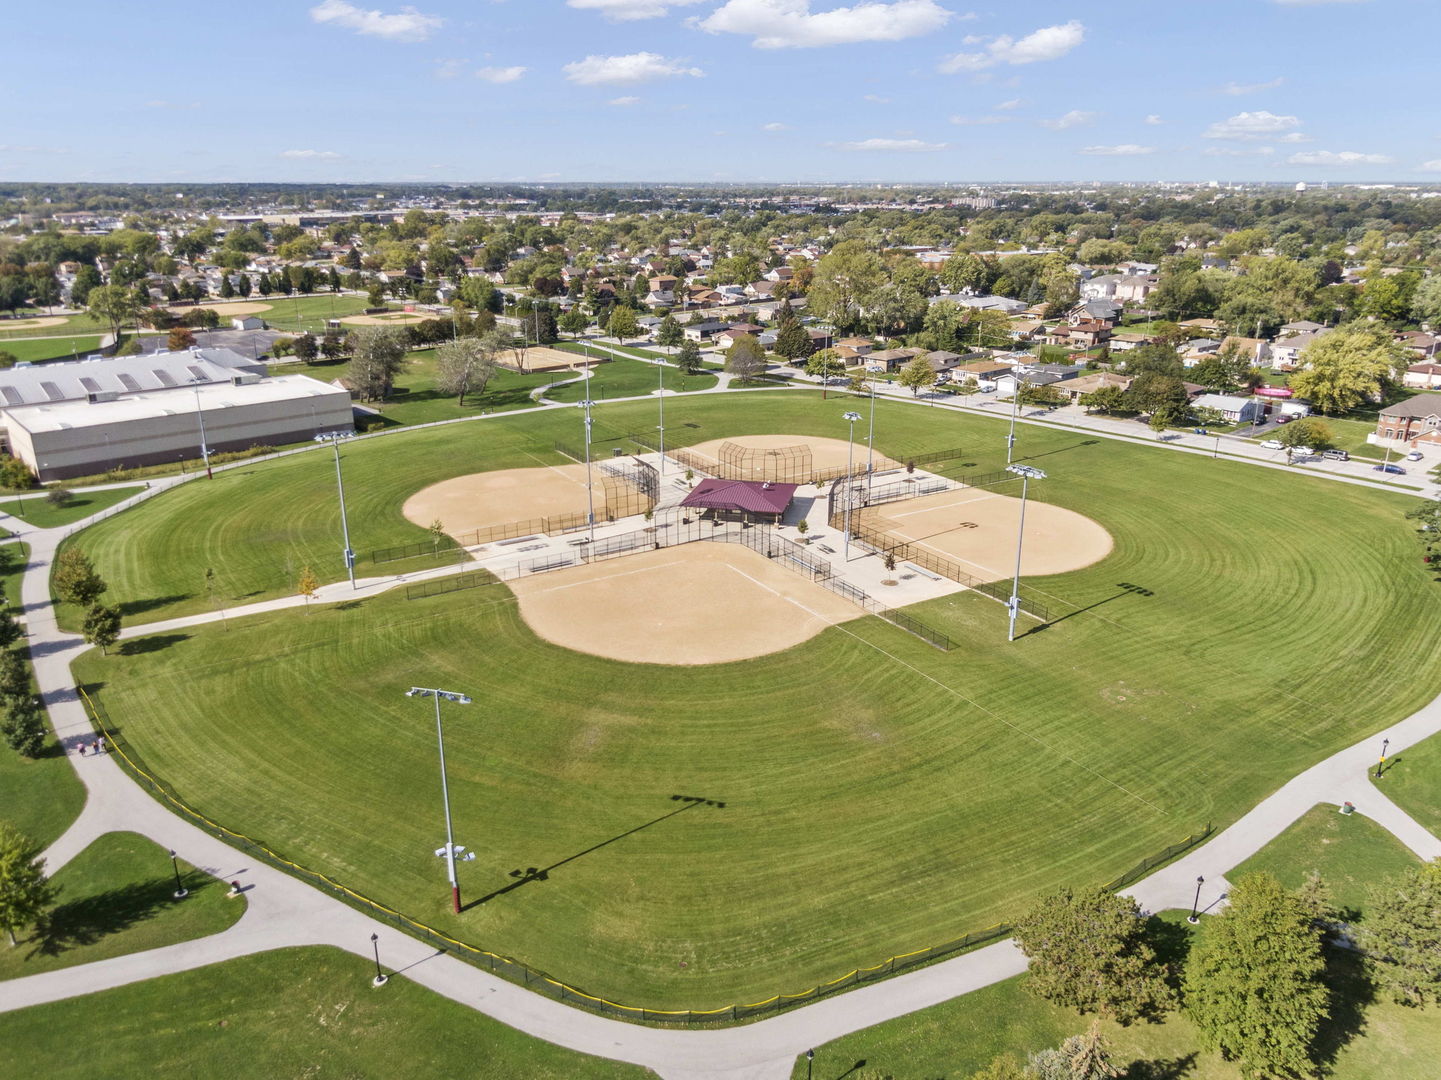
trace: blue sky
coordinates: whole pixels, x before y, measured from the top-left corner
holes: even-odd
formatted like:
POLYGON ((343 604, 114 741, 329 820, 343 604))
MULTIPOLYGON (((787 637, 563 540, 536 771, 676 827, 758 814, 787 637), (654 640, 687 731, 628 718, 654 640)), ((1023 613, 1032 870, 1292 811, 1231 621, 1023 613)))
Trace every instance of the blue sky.
POLYGON ((1432 105, 1430 45, 1441 28, 1441 5, 1432 0, 1115 0, 1102 4, 1033 0, 977 7, 953 0, 420 0, 254 0, 246 4, 156 2, 145 6, 77 0, 48 20, 34 7, 25 25, 7 24, 6 63, 0 71, 0 178, 47 180, 885 181, 972 180, 1381 180, 1441 182, 1441 121, 1432 105))

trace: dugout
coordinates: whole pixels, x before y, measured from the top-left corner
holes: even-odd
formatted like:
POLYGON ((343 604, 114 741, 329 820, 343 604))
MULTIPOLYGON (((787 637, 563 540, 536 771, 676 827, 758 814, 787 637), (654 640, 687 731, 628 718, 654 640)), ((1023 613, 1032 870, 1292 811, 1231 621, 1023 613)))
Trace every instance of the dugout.
POLYGON ((765 481, 704 479, 681 502, 682 508, 703 513, 714 520, 778 525, 792 501, 798 485, 765 481))

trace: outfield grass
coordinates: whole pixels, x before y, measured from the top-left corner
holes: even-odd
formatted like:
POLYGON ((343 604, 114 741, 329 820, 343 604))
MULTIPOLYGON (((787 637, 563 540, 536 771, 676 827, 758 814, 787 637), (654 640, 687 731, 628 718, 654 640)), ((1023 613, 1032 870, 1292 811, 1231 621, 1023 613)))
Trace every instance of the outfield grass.
POLYGON ((1388 760, 1383 778, 1378 782, 1374 779, 1375 767, 1368 771, 1372 783, 1435 835, 1441 836, 1441 736, 1432 736, 1409 749, 1396 754, 1388 760))
POLYGON ((35 528, 47 529, 67 525, 114 505, 145 489, 144 484, 92 491, 71 493, 71 501, 63 507, 49 502, 49 492, 42 491, 0 502, 0 512, 14 516, 35 528))
MULTIPOLYGON (((967 593, 912 608, 959 643, 945 655, 874 619, 835 628, 791 651, 739 664, 692 668, 627 665, 567 652, 533 638, 502 589, 408 602, 394 594, 348 607, 276 614, 137 643, 134 655, 82 658, 76 678, 103 685, 103 701, 155 770, 208 814, 415 916, 615 999, 664 1007, 712 1007, 770 996, 1012 917, 1031 896, 1063 883, 1100 884, 1209 821, 1222 827, 1301 769, 1426 702, 1441 649, 1441 620, 1399 514, 1411 501, 1393 494, 1046 429, 1023 429, 1021 453, 1051 474, 1031 494, 1092 515, 1114 534, 1116 552, 1092 568, 1030 583, 1071 616, 1006 648, 1001 606, 967 593), (431 734, 401 692, 424 674, 482 703, 453 717, 447 735, 458 839, 482 853, 462 870, 471 897, 515 883, 510 871, 554 863, 666 814, 673 792, 725 801, 655 825, 452 918, 433 856, 439 812, 431 734)), ((302 456, 167 494, 85 535, 116 599, 158 597, 147 617, 204 607, 195 566, 224 566, 228 591, 248 586, 261 595, 285 551, 335 547, 330 461, 302 456)), ((539 441, 580 435, 573 415, 539 413, 370 441, 346 449, 352 520, 365 523, 358 547, 423 537, 423 529, 395 524, 404 495, 447 474, 550 460, 539 441)), ((743 431, 843 432, 844 401, 799 393, 678 398, 666 417, 673 434, 697 441, 743 431)), ((977 446, 952 472, 992 469, 1004 453, 1003 423, 878 402, 878 448, 894 457, 955 443, 977 446)), ((650 403, 601 408, 597 443, 650 421, 650 403)))
POLYGON ((593 401, 652 394, 660 383, 658 372, 664 371, 664 385, 667 390, 682 392, 703 390, 713 388, 718 380, 714 374, 700 373, 688 376, 671 367, 658 368, 654 365, 635 360, 614 360, 596 367, 591 378, 582 383, 570 383, 556 387, 545 395, 551 401, 578 402, 589 396, 593 401))
POLYGON ((20 593, 22 577, 28 562, 29 548, 24 542, 0 543, 0 592, 4 596, 7 610, 13 615, 20 615, 23 606, 20 593))
POLYGON ((178 901, 173 898, 174 877, 167 851, 144 837, 127 831, 102 835, 52 877, 60 892, 43 926, 19 935, 16 948, 0 948, 0 980, 18 978, 147 950, 218 933, 234 924, 245 911, 244 897, 227 898, 228 885, 181 861, 181 879, 190 896, 178 901))
MULTIPOLYGON (((804 1056, 797 1060, 792 1080, 836 1079, 863 1060, 865 1064, 849 1075, 874 1080, 964 1080, 1002 1054, 1024 1062, 1028 1054, 1059 1045, 1065 1038, 1086 1031, 1091 1019, 1041 1001, 1025 990, 1024 975, 850 1035, 817 1048, 809 1074, 804 1056)), ((1353 956, 1332 952, 1328 982, 1333 989, 1332 1022, 1322 1036, 1320 1047, 1327 1080, 1429 1080, 1441 1055, 1441 1013, 1436 1009, 1412 1009, 1374 998, 1353 956)), ((1240 1069, 1203 1047, 1197 1028, 1184 1014, 1172 1013, 1161 1023, 1101 1024, 1114 1061, 1134 1080, 1243 1080, 1240 1069)))
POLYGON ((85 801, 85 791, 62 750, 51 738, 41 756, 33 760, 24 758, 6 746, 0 745, 0 820, 8 821, 40 844, 48 846, 64 832, 80 813, 85 801))
POLYGON ((80 334, 72 336, 24 339, 0 341, 0 350, 12 354, 18 362, 36 363, 57 359, 83 358, 88 354, 99 350, 102 335, 80 334))
POLYGON ((641 1068, 576 1053, 525 1035, 398 976, 378 991, 370 987, 371 962, 331 948, 282 949, 83 997, 0 1014, 0 1030, 10 1074, 66 1080, 144 1080, 201 1076, 305 1077, 309 1080, 433 1080, 444 1075, 486 1080, 635 1080, 652 1074, 641 1068))
POLYGON ((1226 874, 1233 883, 1248 872, 1265 871, 1272 873, 1288 888, 1299 888, 1313 870, 1320 874, 1343 921, 1354 923, 1365 920, 1368 886, 1417 866, 1418 860, 1395 836, 1359 813, 1343 816, 1335 806, 1325 804, 1317 805, 1255 855, 1226 874))
POLYGON ((39 336, 47 336, 96 332, 109 330, 109 324, 85 312, 63 317, 66 321, 62 324, 37 328, 33 327, 16 327, 14 323, 32 319, 46 319, 54 317, 42 311, 34 311, 15 320, 0 320, 0 342, 16 338, 31 338, 39 336))
POLYGON ((219 314, 223 326, 228 327, 230 316, 226 313, 228 304, 244 303, 249 304, 262 303, 270 305, 270 310, 257 313, 272 329, 297 333, 309 331, 314 334, 324 334, 329 319, 361 314, 370 304, 366 295, 332 294, 328 292, 320 295, 297 297, 290 297, 276 293, 267 297, 257 294, 244 298, 237 297, 227 302, 211 298, 193 306, 212 308, 219 314))

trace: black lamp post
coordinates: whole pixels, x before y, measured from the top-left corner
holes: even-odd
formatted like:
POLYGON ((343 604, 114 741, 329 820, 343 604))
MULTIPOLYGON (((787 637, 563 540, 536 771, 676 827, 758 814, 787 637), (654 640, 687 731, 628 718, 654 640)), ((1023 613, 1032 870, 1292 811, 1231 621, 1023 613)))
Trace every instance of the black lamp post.
POLYGON ((382 971, 379 959, 378 948, 378 934, 372 933, 370 940, 371 940, 374 952, 375 964, 375 975, 372 981, 373 987, 379 987, 384 985, 388 981, 388 977, 382 971))
POLYGON ((815 1053, 814 1049, 808 1049, 806 1053, 807 1065, 807 1080, 812 1080, 813 1058, 814 1060, 815 1053))
POLYGON ((1199 899, 1201 888, 1204 882, 1204 877, 1198 875, 1195 898, 1193 902, 1193 910, 1191 914, 1187 919, 1188 923, 1193 924, 1198 923, 1199 899))
POLYGON ((175 899, 185 898, 188 894, 188 890, 184 888, 178 869, 177 852, 172 849, 169 853, 171 859, 175 882, 175 889, 173 895, 175 899))
POLYGON ((1380 758, 1375 773, 1375 779, 1380 780, 1383 775, 1387 752, 1389 745, 1389 739, 1383 739, 1383 746, 1380 758))

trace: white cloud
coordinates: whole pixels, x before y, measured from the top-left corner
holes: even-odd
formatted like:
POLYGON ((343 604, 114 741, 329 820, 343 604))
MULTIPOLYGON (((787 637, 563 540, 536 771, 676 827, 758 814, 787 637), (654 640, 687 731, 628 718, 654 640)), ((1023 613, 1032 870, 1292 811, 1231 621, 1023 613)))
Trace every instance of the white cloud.
POLYGON ((770 122, 762 125, 762 130, 768 132, 779 132, 789 130, 789 125, 779 122, 770 122))
POLYGON ((1212 146, 1202 151, 1204 155, 1214 157, 1237 157, 1260 156, 1270 156, 1275 154, 1275 147, 1266 146, 1247 148, 1224 147, 1212 146))
MULTIPOLYGON (((978 71, 1000 65, 1019 65, 1059 59, 1080 45, 1085 38, 1085 28, 1081 22, 1073 20, 1069 22, 1039 29, 1019 39, 1015 39, 1008 35, 990 39, 983 51, 955 54, 943 60, 938 69, 943 73, 952 74, 961 71, 978 71)), ((967 37, 965 44, 978 44, 986 39, 967 37)))
POLYGON ((1423 163, 1417 168, 1422 171, 1435 172, 1441 172, 1441 158, 1423 163))
POLYGON ((436 68, 435 77, 441 79, 452 79, 462 74, 467 63, 466 59, 456 58, 441 58, 433 61, 436 68))
POLYGON ((281 152, 279 156, 283 158, 316 160, 325 159, 337 159, 341 157, 339 153, 331 151, 324 151, 312 149, 289 149, 281 152))
POLYGON ((1092 111, 1072 110, 1062 116, 1054 119, 1044 119, 1040 121, 1041 125, 1053 130, 1065 130, 1073 127, 1089 125, 1095 120, 1098 114, 1092 111))
POLYGON ((1394 159, 1385 155, 1364 153, 1352 151, 1333 152, 1329 151, 1310 151, 1293 154, 1287 160, 1287 164, 1308 166, 1331 167, 1360 164, 1381 165, 1392 163, 1394 159))
POLYGON ((1305 143, 1313 141, 1313 137, 1301 132, 1292 132, 1282 136, 1278 141, 1290 144, 1305 143))
POLYGON ((1209 139, 1253 140, 1273 138, 1300 126, 1301 122, 1296 116, 1277 115, 1265 110, 1251 112, 1242 112, 1224 121, 1213 123, 1202 136, 1209 139))
POLYGON ((1134 144, 1121 144, 1119 145, 1099 145, 1082 148, 1079 153, 1092 156, 1139 156, 1154 153, 1156 148, 1134 144))
POLYGON ((1024 99, 1016 98, 997 104, 994 108, 998 111, 1007 111, 1014 110, 1025 104, 1024 99))
POLYGON ((1250 84, 1241 84, 1233 81, 1227 83, 1220 88, 1220 93, 1231 96, 1241 96, 1276 88, 1281 86, 1285 81, 1284 77, 1277 77, 1269 81, 1250 84))
POLYGON ((524 66, 509 66, 507 67, 484 67, 477 70, 475 74, 477 78, 496 84, 501 84, 513 82, 521 78, 528 69, 524 66))
POLYGON ((576 9, 597 11, 604 17, 613 21, 630 21, 662 17, 668 13, 669 8, 695 4, 703 0, 566 0, 568 6, 576 9))
POLYGON ((1016 118, 1008 116, 989 115, 976 117, 954 115, 949 118, 950 124, 965 126, 986 126, 1011 122, 1016 118))
POLYGON ((344 0, 325 0, 309 10, 313 21, 323 24, 333 24, 363 35, 380 37, 399 42, 423 42, 443 24, 444 20, 438 16, 424 14, 409 6, 402 7, 398 13, 389 14, 376 10, 364 10, 344 0))
POLYGON ((1163 124, 1164 122, 1163 118, 1158 114, 1150 114, 1146 116, 1144 121, 1146 125, 1155 126, 1163 124))
POLYGON ((682 76, 701 77, 705 73, 697 68, 684 66, 681 61, 669 59, 650 51, 618 56, 606 56, 590 55, 579 61, 564 65, 563 70, 568 80, 581 85, 631 85, 665 78, 682 76))
POLYGON ((811 0, 728 0, 706 18, 693 20, 692 25, 712 33, 734 33, 753 36, 752 46, 765 49, 817 47, 864 42, 898 41, 930 33, 943 27, 955 15, 932 0, 862 0, 852 6, 811 13, 811 0))
POLYGON ((872 138, 863 140, 833 144, 840 149, 850 151, 928 152, 942 150, 949 144, 943 143, 931 143, 916 139, 872 138))
POLYGON ((628 107, 640 104, 641 98, 637 96, 622 96, 608 100, 607 104, 611 106, 622 107, 628 107))
POLYGON ((889 97, 872 94, 866 94, 863 98, 865 101, 882 104, 889 104, 893 100, 889 97))

